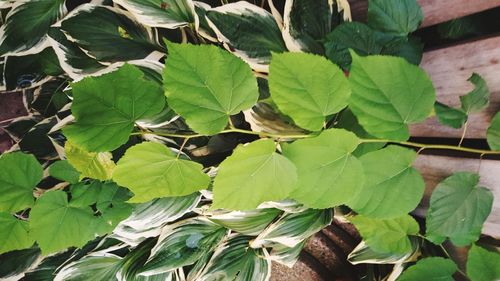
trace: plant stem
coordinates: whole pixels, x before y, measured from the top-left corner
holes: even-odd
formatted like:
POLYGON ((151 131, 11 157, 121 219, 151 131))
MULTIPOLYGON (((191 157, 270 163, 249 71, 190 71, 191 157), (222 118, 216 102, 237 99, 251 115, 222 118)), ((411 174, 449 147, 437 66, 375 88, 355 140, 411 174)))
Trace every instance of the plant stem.
MULTIPOLYGON (((474 153, 482 155, 500 155, 500 151, 496 151, 477 149, 458 146, 446 145, 425 144, 405 141, 397 141, 385 139, 361 139, 360 143, 390 143, 413 147, 420 148, 420 151, 424 149, 433 149, 450 150, 474 153)), ((238 133, 278 139, 302 139, 317 136, 314 134, 298 134, 294 135, 278 134, 263 132, 257 132, 235 128, 231 128, 222 131, 218 134, 238 133)), ((208 135, 198 134, 176 134, 153 132, 138 132, 131 135, 141 135, 150 134, 167 137, 187 138, 206 137, 208 135)))
POLYGON ((468 122, 467 120, 464 124, 464 128, 458 145, 460 148, 462 144, 465 137, 467 130, 468 122))

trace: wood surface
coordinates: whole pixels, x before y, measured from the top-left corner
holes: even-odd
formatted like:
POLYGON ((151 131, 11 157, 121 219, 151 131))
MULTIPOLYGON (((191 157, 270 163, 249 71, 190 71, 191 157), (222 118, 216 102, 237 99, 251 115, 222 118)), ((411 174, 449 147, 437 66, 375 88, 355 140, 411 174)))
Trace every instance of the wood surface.
MULTIPOLYGON (((500 0, 417 0, 421 7, 424 14, 424 20, 421 27, 425 27, 448 21, 457 18, 480 12, 500 6, 500 0)), ((348 0, 350 4, 353 18, 359 21, 366 21, 368 2, 367 0, 348 0)))

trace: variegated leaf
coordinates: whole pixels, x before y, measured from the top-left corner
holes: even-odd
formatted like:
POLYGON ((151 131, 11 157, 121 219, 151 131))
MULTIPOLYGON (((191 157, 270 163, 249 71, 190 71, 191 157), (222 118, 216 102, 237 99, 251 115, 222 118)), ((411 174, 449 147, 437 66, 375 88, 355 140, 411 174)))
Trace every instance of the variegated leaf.
POLYGON ((234 211, 230 212, 224 211, 216 211, 213 213, 208 215, 208 219, 214 222, 227 228, 242 234, 247 235, 257 235, 261 233, 278 215, 282 211, 277 209, 270 208, 268 209, 259 209, 247 211, 234 211))
POLYGON ((63 267, 56 275, 54 281, 78 281, 83 280, 106 281, 117 280, 115 276, 120 269, 122 258, 116 255, 109 253, 93 253, 77 261, 71 263, 63 267))
POLYGON ((278 243, 273 246, 270 252, 266 257, 267 259, 284 265, 290 268, 292 268, 299 258, 301 252, 307 240, 303 240, 303 241, 299 243, 293 247, 288 247, 278 243))
POLYGON ((411 248, 413 250, 403 253, 382 253, 374 251, 363 241, 357 245, 355 249, 348 255, 348 261, 352 264, 365 264, 363 263, 372 264, 397 264, 399 263, 415 261, 420 252, 420 240, 418 237, 410 236, 411 248))

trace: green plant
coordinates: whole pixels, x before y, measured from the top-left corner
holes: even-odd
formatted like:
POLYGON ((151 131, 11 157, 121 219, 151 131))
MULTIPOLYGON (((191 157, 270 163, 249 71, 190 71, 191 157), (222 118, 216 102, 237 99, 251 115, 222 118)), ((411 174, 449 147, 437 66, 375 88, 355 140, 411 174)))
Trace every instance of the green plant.
MULTIPOLYGON (((335 207, 349 207, 348 213, 337 208, 336 214, 354 223, 364 240, 349 256, 352 263, 388 263, 400 266, 424 257, 402 273, 400 281, 436 277, 447 279, 458 269, 450 259, 437 258, 419 248, 424 244, 440 245, 447 238, 460 247, 478 241, 482 225, 491 210, 493 196, 487 188, 478 186, 480 176, 471 172, 456 173, 441 183, 432 194, 425 232, 408 213, 417 207, 425 191, 422 177, 412 164, 419 153, 410 148, 459 150, 485 155, 498 154, 498 113, 487 133, 490 150, 409 142, 409 125, 421 122, 435 113, 443 124, 466 128, 467 114, 485 108, 490 93, 480 75, 470 77, 476 88, 462 98, 462 109, 454 109, 435 102, 435 90, 426 73, 418 67, 423 46, 409 34, 417 29, 423 17, 416 1, 370 1, 368 24, 350 22, 347 1, 285 1, 283 19, 270 0, 274 14, 244 1, 211 8, 204 3, 186 0, 151 1, 131 0, 102 1, 79 6, 67 14, 65 1, 41 0, 19 2, 11 7, 1 31, 0 53, 6 57, 6 78, 10 59, 30 60, 29 70, 36 64, 42 73, 31 87, 39 91, 55 82, 49 103, 55 110, 33 128, 47 124, 40 134, 53 140, 52 150, 33 156, 17 151, 0 156, 0 218, 2 222, 0 252, 40 255, 58 254, 18 266, 8 274, 27 272, 26 277, 62 280, 268 280, 271 260, 293 266, 307 238, 331 222, 335 207), (27 18, 38 19, 36 29, 24 29, 27 18), (433 263, 443 263, 439 270, 426 270, 433 263), (165 46, 159 43, 159 33, 166 37, 165 46), (166 52, 165 67, 159 62, 166 52), (55 104, 57 92, 63 102, 55 104), (215 45, 220 41, 229 52, 215 45), (56 62, 51 69, 47 61, 56 62), (43 169, 51 176, 44 178, 43 169)), ((475 281, 482 265, 478 252, 486 252, 496 264, 500 254, 473 245, 466 273, 475 281)), ((7 253, 3 258, 6 264, 17 261, 7 253)), ((494 266, 486 269, 495 278, 494 266)))

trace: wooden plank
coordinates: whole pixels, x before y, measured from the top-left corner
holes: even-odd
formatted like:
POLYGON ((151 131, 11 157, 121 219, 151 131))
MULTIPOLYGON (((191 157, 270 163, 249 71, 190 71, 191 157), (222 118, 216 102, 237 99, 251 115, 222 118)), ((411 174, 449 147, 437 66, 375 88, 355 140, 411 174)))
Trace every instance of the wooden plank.
POLYGON ((438 183, 455 172, 462 171, 466 171, 479 172, 481 178, 480 181, 481 186, 485 186, 491 190, 494 196, 494 201, 492 211, 484 225, 482 233, 500 239, 500 161, 490 160, 468 159, 450 157, 427 155, 419 155, 414 165, 422 174, 426 183, 426 188, 423 200, 416 213, 419 215, 424 216, 429 205, 430 195, 438 183))
MULTIPOLYGON (((489 107, 481 113, 470 115, 466 138, 485 138, 487 129, 492 118, 496 112, 500 111, 500 36, 484 39, 450 47, 436 50, 425 53, 422 60, 421 67, 425 69, 430 76, 433 82, 437 92, 437 100, 451 106, 460 106, 459 96, 463 95, 472 90, 473 86, 467 80, 473 72, 480 74, 485 80, 491 93, 491 102, 489 107)), ((462 129, 454 129, 439 124, 434 116, 421 124, 411 126, 411 136, 439 137, 452 137, 459 138, 462 133, 462 129)))
MULTIPOLYGON (((424 16, 424 20, 421 27, 429 26, 448 21, 457 18, 480 12, 500 6, 500 0, 423 0, 417 0, 423 10, 424 16)), ((366 21, 367 15, 367 0, 349 0, 351 7, 351 11, 354 19, 361 21, 366 21)))

